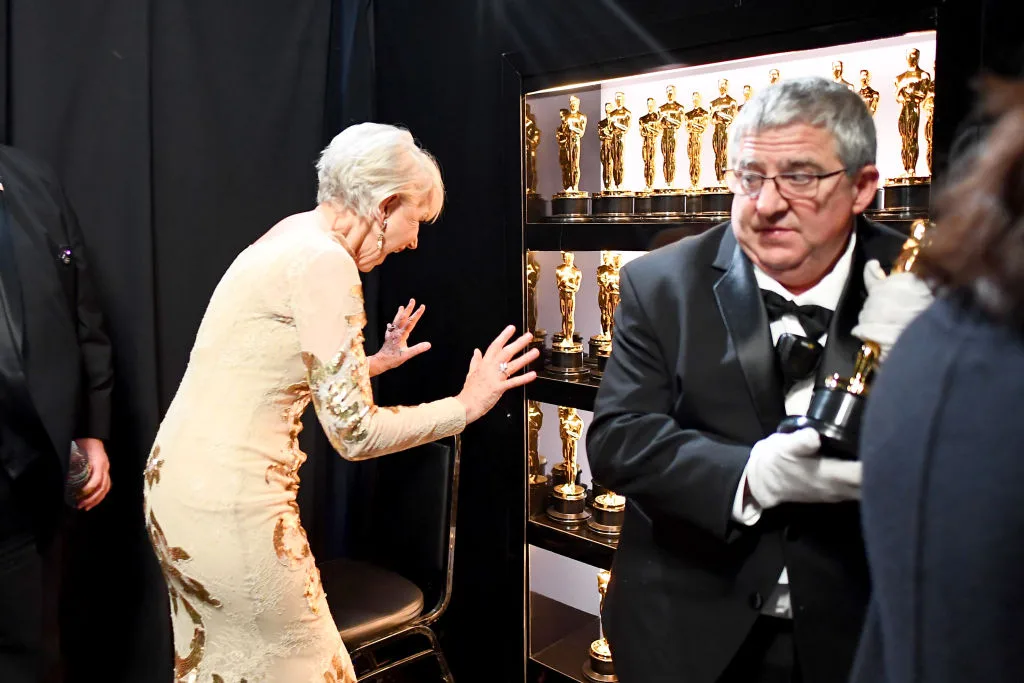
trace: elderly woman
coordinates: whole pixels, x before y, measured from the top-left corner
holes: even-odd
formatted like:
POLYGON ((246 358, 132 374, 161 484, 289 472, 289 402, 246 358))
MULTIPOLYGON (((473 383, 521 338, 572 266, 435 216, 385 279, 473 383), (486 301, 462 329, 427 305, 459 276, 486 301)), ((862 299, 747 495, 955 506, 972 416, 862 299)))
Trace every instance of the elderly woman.
POLYGON ((422 313, 412 302, 395 317, 381 352, 368 358, 363 349, 364 310, 359 275, 382 263, 388 254, 417 246, 419 223, 434 220, 442 208, 443 188, 438 165, 405 130, 367 122, 344 130, 326 147, 319 161, 318 206, 311 211, 286 218, 238 256, 216 288, 200 328, 184 378, 160 428, 145 470, 146 525, 168 586, 174 630, 176 680, 233 683, 241 681, 355 681, 352 666, 331 617, 300 519, 296 499, 299 468, 306 456, 297 446, 301 415, 310 402, 338 454, 352 460, 384 455, 457 433, 491 409, 504 391, 531 382, 535 373, 514 376, 538 355, 535 351, 520 355, 532 339, 528 333, 510 343, 515 328, 507 327, 482 354, 476 350, 460 395, 413 407, 377 408, 368 380, 428 346, 406 347, 407 334, 422 313))

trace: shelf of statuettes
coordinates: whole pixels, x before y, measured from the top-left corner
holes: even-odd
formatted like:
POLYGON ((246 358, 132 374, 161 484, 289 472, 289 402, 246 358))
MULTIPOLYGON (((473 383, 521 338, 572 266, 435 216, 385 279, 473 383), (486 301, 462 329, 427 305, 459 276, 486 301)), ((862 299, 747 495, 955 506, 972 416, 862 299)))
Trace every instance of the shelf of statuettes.
POLYGON ((540 403, 531 400, 527 404, 527 433, 528 491, 527 540, 529 544, 592 566, 610 569, 625 514, 626 499, 595 481, 583 482, 577 453, 584 429, 584 423, 576 408, 558 404, 558 420, 562 460, 547 472, 539 452, 539 435, 543 422, 543 413, 540 403))
MULTIPOLYGON (((607 569, 611 568, 613 556, 618 544, 618 536, 609 536, 592 531, 585 523, 573 525, 565 525, 548 518, 546 510, 530 515, 527 525, 527 540, 528 544, 589 565, 607 569)), ((549 499, 551 487, 545 485, 547 490, 538 494, 531 485, 531 495, 541 495, 549 499)))
MULTIPOLYGON (((698 235, 728 219, 727 215, 713 216, 698 216, 661 220, 645 220, 634 217, 627 221, 613 222, 580 221, 574 222, 560 222, 556 221, 527 223, 525 227, 526 249, 533 251, 650 251, 687 237, 698 235)), ((906 233, 915 220, 928 218, 928 208, 913 209, 869 210, 864 213, 869 219, 889 225, 906 233)))
POLYGON ((696 217, 688 220, 656 221, 633 221, 613 223, 586 222, 570 223, 527 223, 525 236, 527 249, 535 251, 597 251, 606 250, 629 251, 649 251, 690 236, 698 235, 721 222, 724 218, 696 217))
MULTIPOLYGON (((546 226, 561 225, 614 226, 619 233, 641 226, 648 230, 662 229, 667 225, 681 225, 698 227, 702 224, 716 224, 729 218, 734 197, 732 192, 722 191, 704 194, 681 193, 657 195, 653 199, 667 202, 671 200, 678 203, 662 207, 654 205, 660 211, 637 210, 637 198, 629 197, 631 203, 621 206, 622 213, 592 213, 589 208, 580 213, 552 213, 552 207, 557 206, 557 199, 547 200, 538 195, 528 193, 526 199, 526 223, 546 226)), ((918 217, 928 211, 931 198, 931 178, 927 176, 908 179, 891 179, 877 189, 873 201, 866 210, 867 215, 882 219, 890 217, 918 217)), ((617 234, 615 229, 607 229, 608 236, 617 234)))
POLYGON ((537 364, 538 378, 526 388, 527 399, 562 406, 567 406, 592 412, 600 382, 596 375, 590 374, 575 378, 569 378, 557 375, 543 369, 542 364, 537 364))
MULTIPOLYGON (((658 104, 651 74, 641 74, 596 89, 540 91, 526 96, 523 114, 524 202, 527 223, 635 224, 664 221, 722 221, 730 215, 733 195, 727 160, 731 130, 745 105, 754 95, 753 72, 741 63, 701 64, 701 73, 686 69, 665 71, 658 80, 665 89, 665 102, 658 104), (706 103, 701 89, 711 87, 710 73, 717 67, 717 96, 706 103), (744 82, 742 102, 730 95, 730 82, 744 82), (683 90, 692 90, 692 108, 676 99, 683 90), (554 178, 555 158, 560 177, 554 178), (599 103, 604 102, 602 119, 599 103)), ((827 75, 830 67, 832 82, 857 94, 874 121, 880 147, 887 152, 880 157, 881 183, 870 211, 881 217, 926 212, 930 204, 935 86, 934 71, 921 68, 922 50, 934 56, 934 36, 917 35, 885 40, 836 47, 831 55, 779 56, 790 71, 785 78, 777 65, 767 71, 768 88, 793 76, 827 75), (859 62, 860 87, 844 78, 844 53, 859 62), (891 95, 871 87, 872 69, 892 84, 891 95), (890 151, 899 146, 899 167, 890 151)))
POLYGON ((559 602, 538 593, 530 592, 530 599, 530 656, 528 664, 528 680, 549 683, 596 683, 584 673, 588 666, 591 647, 600 638, 600 623, 598 617, 559 602))
MULTIPOLYGON (((596 220, 528 222, 525 227, 526 249, 536 251, 596 251, 607 250, 630 251, 650 251, 687 237, 698 235, 728 219, 728 214, 698 215, 656 219, 633 216, 619 221, 600 221, 596 220)), ((928 207, 898 207, 880 208, 876 206, 864 212, 866 217, 907 232, 913 221, 928 218, 928 207)))

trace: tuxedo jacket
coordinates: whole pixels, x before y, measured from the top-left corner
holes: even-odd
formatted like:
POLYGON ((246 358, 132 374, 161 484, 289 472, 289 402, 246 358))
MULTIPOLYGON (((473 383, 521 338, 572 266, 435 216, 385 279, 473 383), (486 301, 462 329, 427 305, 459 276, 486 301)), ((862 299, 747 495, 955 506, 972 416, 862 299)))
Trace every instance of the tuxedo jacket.
MULTIPOLYGON (((586 449, 595 480, 628 498, 626 516, 602 616, 619 678, 624 683, 713 683, 737 653, 785 566, 789 574, 797 652, 805 680, 817 683, 846 682, 870 592, 857 503, 785 505, 765 511, 757 524, 749 528, 733 521, 731 513, 737 487, 753 444, 775 432, 785 415, 783 387, 765 310, 750 260, 740 249, 729 222, 657 250, 626 265, 621 272, 621 300, 616 313, 614 349, 600 386, 586 449)), ((819 384, 834 371, 849 377, 861 342, 850 334, 866 296, 862 274, 866 261, 877 258, 886 269, 898 254, 905 237, 890 229, 858 217, 856 243, 850 275, 832 320, 817 379, 819 384)))
POLYGON ((110 396, 113 380, 111 347, 89 275, 82 237, 74 213, 52 171, 21 151, 0 145, 0 182, 3 186, 2 201, 6 208, 7 228, 0 241, 0 284, 0 418, 4 443, 0 445, 0 465, 15 482, 37 458, 53 459, 65 473, 72 439, 81 437, 108 438, 110 426, 110 396))

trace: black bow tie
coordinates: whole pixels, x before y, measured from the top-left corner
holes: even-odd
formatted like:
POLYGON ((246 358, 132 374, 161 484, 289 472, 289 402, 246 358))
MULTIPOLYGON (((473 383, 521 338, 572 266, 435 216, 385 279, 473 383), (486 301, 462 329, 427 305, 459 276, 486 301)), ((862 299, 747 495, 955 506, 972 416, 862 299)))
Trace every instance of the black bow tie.
POLYGON ((795 316, 803 328, 807 338, 816 342, 827 331, 833 312, 826 308, 815 305, 798 305, 778 294, 768 290, 762 290, 766 310, 770 321, 778 320, 784 315, 789 314, 795 316))

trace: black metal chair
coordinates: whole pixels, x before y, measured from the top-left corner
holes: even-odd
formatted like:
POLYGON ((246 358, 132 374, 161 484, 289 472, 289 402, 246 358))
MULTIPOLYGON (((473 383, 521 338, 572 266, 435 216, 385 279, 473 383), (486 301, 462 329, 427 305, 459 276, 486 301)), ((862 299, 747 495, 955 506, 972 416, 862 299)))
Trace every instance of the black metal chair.
POLYGON ((358 681, 371 681, 413 663, 434 656, 444 681, 454 683, 433 627, 446 610, 451 596, 461 444, 460 435, 441 442, 431 443, 377 460, 363 490, 370 492, 368 502, 356 512, 365 523, 360 528, 354 553, 359 559, 343 558, 323 562, 320 566, 321 578, 334 619, 356 667, 358 681), (416 636, 424 637, 429 646, 410 653, 382 660, 380 652, 416 636))

